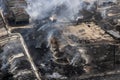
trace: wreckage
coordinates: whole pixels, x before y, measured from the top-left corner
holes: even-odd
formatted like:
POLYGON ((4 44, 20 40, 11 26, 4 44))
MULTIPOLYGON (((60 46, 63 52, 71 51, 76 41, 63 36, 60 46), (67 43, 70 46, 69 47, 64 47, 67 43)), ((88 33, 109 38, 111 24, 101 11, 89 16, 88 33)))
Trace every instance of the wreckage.
MULTIPOLYGON (((119 8, 120 6, 119 2, 108 1, 100 0, 102 2, 98 2, 90 3, 93 1, 86 0, 82 3, 80 3, 84 5, 82 9, 80 9, 78 13, 73 16, 68 11, 72 9, 70 7, 67 11, 68 5, 62 3, 56 7, 56 6, 49 10, 50 5, 46 13, 43 9, 44 17, 43 15, 41 19, 41 16, 42 11, 40 11, 38 18, 33 20, 31 29, 25 28, 20 30, 18 26, 17 28, 10 28, 14 25, 8 25, 12 23, 15 24, 25 22, 29 22, 29 18, 31 15, 29 11, 25 12, 25 8, 28 4, 25 0, 4 0, 5 8, 3 9, 3 13, 1 13, 0 18, 0 59, 1 65, 0 70, 1 80, 7 78, 7 80, 34 80, 51 80, 55 79, 62 80, 94 80, 98 79, 103 80, 103 78, 107 80, 115 80, 109 77, 115 77, 119 80, 120 70, 119 68, 120 64, 120 41, 119 43, 120 37, 120 12, 119 8), (13 32, 20 32, 22 32, 22 36, 18 33, 10 33, 13 32), (69 17, 65 14, 68 13, 69 17), (26 42, 25 44, 24 39, 26 42), (18 28, 18 31, 16 30, 18 28)), ((33 3, 29 3, 29 7, 33 3)), ((40 6, 39 8, 41 8, 41 4, 40 6)))
POLYGON ((32 77, 32 79, 36 79, 36 77, 32 69, 31 65, 26 56, 26 53, 23 47, 23 44, 21 44, 20 37, 19 35, 13 34, 8 37, 1 39, 0 44, 1 48, 0 57, 1 55, 1 60, 2 64, 1 69, 3 76, 3 80, 6 75, 11 76, 7 78, 9 79, 7 80, 11 79, 15 79, 24 80, 28 79, 30 80, 32 77), (6 73, 7 72, 9 73, 6 73))
MULTIPOLYGON (((84 10, 83 14, 86 13, 85 16, 84 14, 82 19, 81 17, 75 22, 61 22, 57 21, 57 18, 54 18, 52 15, 52 21, 54 22, 51 22, 44 24, 39 28, 37 28, 36 33, 36 48, 42 48, 42 46, 46 46, 46 47, 50 48, 49 56, 50 55, 52 56, 51 59, 55 64, 60 65, 64 68, 66 69, 65 66, 71 66, 75 68, 77 67, 78 68, 75 73, 77 74, 77 75, 82 73, 82 77, 81 75, 78 79, 84 79, 85 77, 85 80, 91 78, 92 76, 95 77, 99 77, 105 75, 109 75, 109 72, 113 74, 119 74, 119 68, 118 70, 119 62, 119 47, 120 49, 119 40, 120 35, 119 32, 120 32, 119 29, 120 24, 119 19, 120 19, 119 15, 120 11, 115 9, 119 9, 119 4, 113 4, 113 6, 109 5, 107 7, 105 16, 107 16, 104 18, 100 15, 104 13, 100 13, 106 6, 105 7, 101 7, 101 5, 96 8, 93 9, 95 9, 94 13, 84 10), (93 15, 89 15, 90 12, 93 15), (81 73, 78 72, 80 69, 81 73)), ((62 71, 61 68, 58 67, 59 69, 57 69, 59 74, 66 74, 66 71, 62 71)), ((69 75, 70 69, 67 74, 69 75)), ((73 78, 73 80, 76 79, 78 78, 73 78)))
POLYGON ((0 80, 6 79, 8 80, 12 79, 13 80, 24 80, 29 79, 29 80, 33 79, 31 80, 39 79, 38 74, 36 71, 36 69, 29 54, 29 51, 28 51, 25 43, 22 37, 19 33, 11 33, 8 29, 8 28, 5 23, 4 21, 5 21, 3 17, 2 13, 1 11, 0 18, 0 25, 1 23, 0 28, 0 65, 1 63, 0 69, 1 67, 0 76, 0 80))
POLYGON ((19 24, 25 23, 29 23, 29 16, 25 10, 25 9, 27 6, 27 4, 25 0, 4 0, 3 2, 5 7, 4 11, 5 15, 4 13, 6 19, 9 24, 12 24, 10 23, 14 24, 21 23, 19 24))
MULTIPOLYGON (((83 74, 98 74, 104 72, 102 73, 109 71, 118 69, 115 67, 118 66, 119 60, 119 41, 113 37, 112 37, 110 33, 107 32, 100 28, 101 27, 92 22, 89 23, 82 23, 78 25, 74 26, 75 25, 59 25, 63 28, 54 30, 53 31, 53 33, 51 32, 47 34, 43 35, 43 33, 47 32, 47 30, 51 30, 52 31, 50 27, 54 26, 54 28, 52 29, 55 29, 57 25, 58 28, 58 24, 53 25, 46 29, 40 29, 39 34, 41 34, 37 39, 38 42, 37 43, 36 48, 40 48, 45 45, 50 48, 51 54, 48 54, 52 56, 51 58, 55 64, 60 65, 64 68, 66 67, 64 66, 69 66, 78 67, 81 72, 83 71, 82 75, 83 74), (47 39, 45 35, 49 35, 47 39), (42 42, 39 42, 40 41, 42 42)), ((64 74, 66 73, 60 71, 58 70, 59 73, 64 74)))
POLYGON ((27 6, 27 2, 24 0, 6 0, 6 3, 9 3, 7 5, 10 7, 16 7, 17 6, 22 7, 26 7, 27 6))

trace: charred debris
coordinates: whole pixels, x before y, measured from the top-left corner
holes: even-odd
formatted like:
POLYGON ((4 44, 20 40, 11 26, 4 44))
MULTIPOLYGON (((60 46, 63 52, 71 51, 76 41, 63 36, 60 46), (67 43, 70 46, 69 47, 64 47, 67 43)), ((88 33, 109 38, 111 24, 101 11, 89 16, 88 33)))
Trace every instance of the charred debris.
MULTIPOLYGON (((38 8, 38 14, 34 14, 30 10, 38 7, 32 6, 37 4, 32 4, 30 0, 1 0, 0 5, 1 5, 0 16, 0 80, 98 80, 96 79, 103 80, 103 79, 110 80, 119 80, 120 76, 120 37, 120 0, 84 0, 79 4, 82 4, 82 9, 74 9, 79 11, 76 13, 72 7, 62 3, 51 8, 54 9, 49 9, 51 7, 51 3, 49 7, 47 11, 40 8, 40 13, 38 8), (71 8, 75 14, 71 14, 71 8)), ((46 9, 46 6, 42 8, 45 8, 46 9)), ((36 2, 40 0, 36 0, 36 2)), ((73 7, 77 8, 76 6, 73 7)), ((80 0, 75 0, 78 1, 80 0)))
POLYGON ((25 23, 29 23, 29 16, 26 11, 25 9, 27 6, 27 2, 24 0, 3 0, 4 13, 5 19, 7 22, 8 23, 11 25, 14 24, 12 25, 16 24, 20 24, 18 25, 23 24, 23 22, 25 23))

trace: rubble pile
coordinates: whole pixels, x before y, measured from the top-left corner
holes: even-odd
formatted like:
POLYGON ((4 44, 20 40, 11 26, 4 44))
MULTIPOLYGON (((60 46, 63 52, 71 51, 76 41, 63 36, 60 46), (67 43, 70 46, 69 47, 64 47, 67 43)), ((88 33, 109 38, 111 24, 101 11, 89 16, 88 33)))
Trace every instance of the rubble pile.
POLYGON ((36 78, 35 74, 34 73, 30 64, 30 63, 25 55, 25 52, 22 44, 21 43, 20 39, 19 41, 19 36, 17 36, 15 35, 10 37, 4 38, 0 41, 0 47, 1 51, 0 54, 1 68, 0 66, 1 70, 1 71, 4 76, 0 76, 3 77, 4 80, 5 76, 8 80, 12 79, 13 80, 13 79, 18 80, 16 79, 23 80, 29 79, 29 80, 33 79, 35 80, 36 78), (11 74, 11 77, 6 77, 6 75, 9 75, 7 74, 11 74))
POLYGON ((110 80, 119 79, 120 73, 120 58, 119 60, 120 54, 120 9, 119 11, 120 4, 120 0, 76 0, 72 1, 68 0, 50 0, 52 1, 46 0, 1 0, 0 4, 3 3, 2 7, 2 11, 0 17, 0 80, 58 80, 98 80, 96 79, 103 80, 103 79, 110 80), (20 25, 26 22, 28 27, 24 26, 20 25), (22 36, 19 34, 21 32, 22 36), (24 39, 26 42, 25 44, 24 39))
MULTIPOLYGON (((115 69, 116 65, 117 65, 116 62, 119 62, 119 58, 116 57, 119 55, 119 49, 118 40, 117 40, 105 31, 98 25, 92 22, 88 22, 90 23, 82 23, 78 25, 66 25, 68 26, 56 24, 50 24, 48 25, 53 25, 49 27, 44 29, 44 28, 39 29, 38 31, 40 35, 36 39, 36 48, 40 48, 40 49, 44 46, 48 47, 50 48, 50 52, 46 53, 46 55, 49 55, 50 57, 46 59, 49 59, 53 61, 51 62, 41 62, 41 64, 46 64, 46 63, 51 65, 54 64, 59 69, 52 69, 54 73, 54 71, 58 71, 59 73, 64 75, 65 74, 69 75, 72 73, 69 73, 70 70, 64 72, 65 66, 71 66, 71 70, 73 68, 73 69, 77 67, 79 69, 75 70, 73 70, 77 73, 75 74, 96 73, 109 71, 115 69), (61 65, 63 69, 63 71, 60 70, 62 69, 58 67, 61 65), (58 29, 58 26, 60 26, 63 28, 58 29), (48 30, 52 32, 50 32, 48 34, 48 30), (80 71, 82 73, 80 73, 76 71, 80 71), (106 65, 110 64, 109 65, 109 66, 106 65)), ((42 68, 43 70, 49 68, 44 66, 44 69, 42 68)), ((49 67, 52 68, 52 67, 53 66, 49 67)), ((44 53, 40 53, 42 54, 44 53)), ((45 56, 45 52, 44 54, 45 56)))
POLYGON ((33 62, 32 64, 32 59, 29 58, 31 58, 28 51, 27 50, 26 44, 25 44, 23 39, 21 35, 18 33, 11 33, 8 26, 5 21, 5 19, 2 12, 1 11, 0 9, 0 25, 1 23, 0 28, 0 80, 24 80, 28 79, 29 80, 33 79, 35 80, 37 79, 36 75, 37 73, 35 71, 36 67, 35 69, 33 62))
POLYGON ((6 0, 2 1, 4 2, 4 7, 5 5, 4 11, 3 9, 4 15, 5 17, 7 22, 10 24, 15 24, 20 23, 21 24, 27 22, 28 24, 29 20, 29 16, 25 10, 25 9, 27 6, 27 4, 25 0, 6 0))
MULTIPOLYGON (((91 15, 87 14, 90 13, 88 12, 93 13, 88 10, 82 10, 84 15, 85 12, 86 14, 81 18, 80 16, 76 21, 66 22, 65 23, 63 19, 63 22, 59 21, 59 18, 56 17, 55 19, 53 16, 51 21, 51 17, 46 19, 36 21, 36 23, 35 28, 36 28, 35 32, 36 48, 37 48, 41 49, 44 45, 45 46, 51 50, 46 53, 49 57, 50 58, 46 58, 51 60, 50 62, 46 61, 46 63, 43 59, 44 62, 41 61, 42 64, 44 64, 48 63, 50 65, 54 64, 55 66, 54 65, 55 71, 52 67, 52 65, 50 68, 54 71, 51 71, 52 73, 57 72, 64 76, 67 74, 66 76, 70 75, 72 73, 70 72, 74 73, 74 75, 81 75, 82 73, 82 76, 87 74, 89 75, 90 74, 94 75, 95 74, 106 73, 107 71, 116 70, 119 62, 119 58, 117 57, 119 54, 119 33, 118 29, 119 21, 119 16, 115 16, 118 15, 119 15, 120 11, 115 8, 119 6, 119 4, 110 2, 107 6, 107 3, 102 3, 105 5, 100 5, 92 11, 94 11, 95 12, 91 15), (65 71, 66 67, 68 68, 68 66, 69 66, 71 70, 65 71), (105 10, 106 11, 105 13, 101 12, 101 10, 105 10), (115 21, 116 24, 112 23, 109 21, 115 21), (113 15, 109 16, 111 13, 116 15, 113 15), (72 69, 74 69, 74 71, 72 72, 72 69), (104 17, 103 15, 104 13, 104 17), (117 25, 117 29, 116 27, 117 25)), ((40 65, 43 71, 45 71, 50 74, 49 71, 48 67, 45 64, 43 69, 41 65, 40 65), (47 69, 48 71, 45 70, 47 69)))

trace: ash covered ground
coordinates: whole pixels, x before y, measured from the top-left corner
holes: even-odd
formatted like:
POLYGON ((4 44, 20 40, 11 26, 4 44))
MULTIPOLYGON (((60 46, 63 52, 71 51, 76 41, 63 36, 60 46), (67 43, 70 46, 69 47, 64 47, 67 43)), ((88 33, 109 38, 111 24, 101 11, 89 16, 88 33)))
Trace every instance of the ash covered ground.
MULTIPOLYGON (((77 0, 73 1, 67 0, 51 0, 53 1, 45 0, 38 0, 34 1, 30 0, 25 0, 28 4, 27 8, 25 8, 30 17, 30 23, 29 25, 21 26, 13 26, 15 27, 10 26, 10 31, 13 33, 20 33, 23 37, 34 62, 38 70, 39 75, 42 80, 58 80, 56 79, 65 80, 119 80, 120 73, 119 68, 120 58, 119 60, 120 48, 119 41, 120 37, 119 33, 120 29, 120 14, 119 10, 120 2, 116 0, 105 0, 107 1, 101 0, 77 0)), ((17 78, 13 72, 9 72, 13 74, 9 77, 14 76, 15 80, 19 79, 19 77, 17 78)), ((20 80, 27 79, 30 80, 29 78, 24 78, 23 76, 23 79, 21 77, 20 80)), ((35 80, 34 75, 31 79, 31 80, 35 80)), ((32 76, 32 71, 31 74, 27 74, 32 76)))

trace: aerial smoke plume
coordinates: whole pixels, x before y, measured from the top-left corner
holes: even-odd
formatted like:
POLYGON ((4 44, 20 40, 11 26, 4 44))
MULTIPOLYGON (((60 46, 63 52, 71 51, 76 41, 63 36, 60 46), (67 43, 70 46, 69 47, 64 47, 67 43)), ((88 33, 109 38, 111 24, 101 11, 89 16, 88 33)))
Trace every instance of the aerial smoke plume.
POLYGON ((27 0, 28 4, 29 4, 27 9, 26 9, 29 14, 30 15, 32 19, 42 19, 53 15, 53 14, 57 16, 57 18, 61 19, 62 17, 62 19, 73 20, 77 17, 75 16, 81 16, 83 15, 79 12, 82 11, 84 9, 91 11, 94 9, 95 9, 96 5, 102 5, 103 3, 110 2, 116 3, 118 1, 116 0, 27 0))
POLYGON ((0 1, 0 10, 3 6, 2 3, 4 2, 1 0, 0 1))
MULTIPOLYGON (((28 8, 27 6, 26 10, 31 17, 32 20, 36 20, 38 21, 37 25, 35 22, 35 27, 36 25, 38 30, 34 32, 38 32, 37 34, 39 34, 39 37, 38 38, 42 37, 42 39, 38 39, 37 42, 37 43, 40 47, 40 43, 39 45, 38 42, 44 42, 46 39, 48 43, 49 46, 49 42, 50 38, 51 37, 55 34, 54 32, 63 26, 66 26, 64 25, 60 26, 62 24, 50 24, 52 23, 48 20, 51 19, 52 21, 52 18, 56 18, 57 20, 55 21, 60 22, 70 22, 69 25, 73 20, 73 22, 77 20, 77 18, 86 18, 84 19, 88 18, 85 16, 89 16, 91 14, 93 15, 97 9, 98 5, 103 5, 105 3, 112 2, 114 3, 118 0, 26 0, 28 4, 28 8), (41 21, 46 23, 42 24, 41 24, 41 21), (85 10, 87 14, 84 14, 85 10), (60 27, 56 27, 56 25, 60 25, 58 26, 60 27), (43 32, 41 35, 39 32, 43 32), (48 21, 45 20, 47 19, 48 21), (39 41, 40 40, 42 41, 39 41)), ((107 13, 106 8, 104 8, 105 10, 101 10, 101 15, 102 17, 106 17, 106 11, 107 13)))
POLYGON ((27 0, 27 1, 29 5, 27 9, 27 11, 32 18, 33 19, 39 19, 37 18, 41 19, 51 16, 53 15, 51 14, 55 14, 57 17, 58 18, 64 18, 68 20, 68 19, 70 20, 74 20, 75 16, 77 16, 79 13, 79 11, 85 8, 88 10, 91 10, 93 8, 93 4, 97 1, 95 0, 89 0, 91 1, 87 0, 73 0, 75 1, 71 0, 33 0, 35 1, 31 0, 27 0), (90 4, 88 4, 84 2, 88 2, 90 4))

